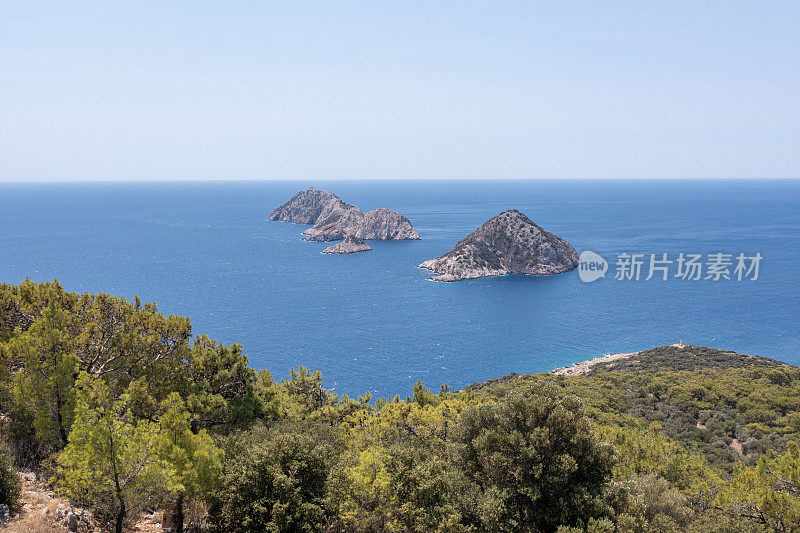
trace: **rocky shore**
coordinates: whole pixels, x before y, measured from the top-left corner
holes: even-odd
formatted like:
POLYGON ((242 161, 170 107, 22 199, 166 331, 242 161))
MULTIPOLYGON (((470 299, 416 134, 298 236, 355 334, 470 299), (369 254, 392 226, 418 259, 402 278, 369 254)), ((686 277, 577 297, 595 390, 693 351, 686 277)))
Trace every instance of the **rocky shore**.
POLYGON ((428 279, 447 282, 512 274, 537 275, 552 275, 570 271, 578 266, 579 258, 574 248, 565 240, 543 229, 518 210, 510 210, 499 214, 482 225, 474 232, 463 239, 452 249, 440 257, 423 262, 418 266, 438 274, 428 279))

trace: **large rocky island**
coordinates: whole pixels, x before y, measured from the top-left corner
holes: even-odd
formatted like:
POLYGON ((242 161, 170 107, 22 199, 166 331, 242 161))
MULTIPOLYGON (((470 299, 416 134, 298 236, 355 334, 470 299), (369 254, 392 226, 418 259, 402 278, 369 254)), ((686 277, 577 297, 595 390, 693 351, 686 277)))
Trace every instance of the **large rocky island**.
POLYGON ((578 266, 579 256, 573 247, 565 240, 543 229, 518 210, 513 209, 502 213, 486 222, 475 231, 463 239, 452 249, 440 257, 423 262, 420 267, 438 274, 428 279, 447 282, 493 276, 513 274, 538 275, 551 275, 570 271, 578 266))
POLYGON ((286 203, 272 211, 268 220, 291 222, 301 224, 314 224, 311 228, 306 229, 303 233, 309 236, 305 240, 326 242, 345 239, 349 234, 362 240, 419 240, 420 236, 406 217, 399 212, 383 208, 377 209, 364 213, 356 206, 345 202, 333 193, 313 188, 298 193, 286 203))

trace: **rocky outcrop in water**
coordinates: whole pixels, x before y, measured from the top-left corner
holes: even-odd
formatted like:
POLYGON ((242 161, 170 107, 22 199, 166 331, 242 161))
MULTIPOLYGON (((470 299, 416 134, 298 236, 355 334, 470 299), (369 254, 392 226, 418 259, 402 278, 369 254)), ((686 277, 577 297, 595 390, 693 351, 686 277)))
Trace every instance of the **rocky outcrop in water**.
POLYGON ((373 249, 361 239, 353 235, 347 235, 343 241, 335 244, 324 249, 321 253, 330 254, 346 254, 370 251, 373 249))
POLYGON ((452 250, 437 258, 426 261, 418 266, 438 274, 428 279, 439 281, 453 281, 511 274, 540 275, 550 275, 562 273, 576 268, 579 262, 579 256, 573 247, 565 240, 543 229, 518 210, 508 210, 489 220, 472 233, 463 239, 452 250))
POLYGON ((324 242, 344 239, 348 234, 366 240, 417 240, 421 238, 407 218, 399 212, 383 208, 377 209, 364 213, 358 207, 343 201, 334 194, 313 188, 297 194, 285 204, 272 211, 268 219, 315 225, 302 232, 308 236, 306 240, 324 242))

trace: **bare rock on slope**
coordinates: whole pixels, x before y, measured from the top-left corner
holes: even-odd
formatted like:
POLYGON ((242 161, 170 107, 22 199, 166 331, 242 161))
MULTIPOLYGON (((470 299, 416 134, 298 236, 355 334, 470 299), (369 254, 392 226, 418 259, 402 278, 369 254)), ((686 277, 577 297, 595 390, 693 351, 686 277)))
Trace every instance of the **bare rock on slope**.
POLYGON ((396 211, 384 208, 380 208, 370 211, 365 214, 360 227, 356 234, 359 238, 370 240, 420 240, 419 233, 413 227, 407 217, 396 211))
POLYGON ((361 226, 364 218, 364 214, 358 207, 341 202, 341 204, 332 206, 332 208, 322 215, 311 228, 306 229, 303 233, 308 236, 306 240, 324 242, 344 239, 348 235, 356 235, 361 226))
POLYGON ((335 195, 323 190, 316 189, 312 187, 307 190, 299 192, 283 205, 273 210, 269 216, 269 220, 278 221, 284 221, 302 224, 315 224, 319 218, 340 207, 340 204, 345 204, 335 195))

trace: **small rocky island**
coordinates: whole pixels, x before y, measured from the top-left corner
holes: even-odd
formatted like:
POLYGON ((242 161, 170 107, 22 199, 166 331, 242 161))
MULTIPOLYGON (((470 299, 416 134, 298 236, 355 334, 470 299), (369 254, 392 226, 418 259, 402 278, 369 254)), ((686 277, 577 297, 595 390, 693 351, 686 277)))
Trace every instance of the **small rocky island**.
POLYGON ((370 251, 373 249, 361 239, 353 235, 347 235, 344 240, 324 249, 321 253, 328 254, 346 254, 370 251))
POLYGON ((362 240, 419 240, 420 236, 406 217, 399 212, 383 208, 377 209, 364 213, 356 206, 345 202, 333 193, 313 188, 298 193, 286 203, 272 211, 268 220, 291 222, 301 224, 314 224, 303 232, 307 236, 306 240, 326 242, 345 239, 349 234, 362 240))
POLYGON ((512 274, 537 275, 554 275, 572 270, 578 266, 579 256, 573 247, 565 240, 543 229, 518 210, 514 209, 502 213, 486 222, 475 231, 463 239, 452 249, 440 257, 423 262, 419 267, 430 270, 436 274, 428 279, 446 282, 512 274))

